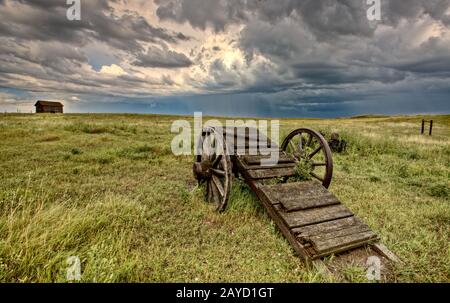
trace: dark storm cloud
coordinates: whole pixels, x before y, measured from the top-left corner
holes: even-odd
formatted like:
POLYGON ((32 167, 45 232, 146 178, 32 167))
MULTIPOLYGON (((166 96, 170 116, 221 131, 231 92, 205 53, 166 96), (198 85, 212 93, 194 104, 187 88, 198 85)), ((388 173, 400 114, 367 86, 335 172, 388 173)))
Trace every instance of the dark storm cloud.
POLYGON ((134 65, 145 67, 173 68, 190 67, 193 63, 185 54, 176 52, 165 48, 153 47, 149 47, 146 53, 141 53, 136 56, 136 61, 133 62, 134 65))
POLYGON ((383 2, 383 15, 386 20, 391 23, 396 24, 403 18, 410 19, 418 18, 422 15, 429 15, 434 19, 442 22, 448 26, 450 23, 450 16, 448 13, 448 9, 450 5, 450 0, 435 0, 431 1, 421 0, 417 0, 399 1, 392 0, 383 2))
MULTIPOLYGON (((404 80, 412 73, 438 73, 445 78, 446 56, 441 53, 447 53, 450 46, 448 42, 436 37, 424 42, 421 46, 413 48, 400 36, 407 34, 408 28, 399 28, 393 33, 382 37, 374 36, 378 24, 384 24, 396 28, 402 19, 412 22, 428 18, 438 21, 445 27, 449 18, 448 11, 450 0, 439 0, 435 1, 419 0, 405 1, 387 0, 381 1, 383 21, 376 23, 370 22, 366 15, 369 6, 363 0, 280 0, 276 1, 262 0, 233 0, 229 1, 211 0, 156 0, 158 7, 156 13, 162 19, 169 19, 180 23, 189 22, 193 27, 203 29, 209 27, 216 31, 225 31, 228 25, 239 23, 244 24, 238 43, 250 64, 256 54, 261 54, 276 64, 275 77, 263 81, 256 79, 246 87, 252 90, 259 87, 265 91, 264 85, 272 81, 272 86, 280 86, 283 90, 287 86, 295 87, 300 83, 306 83, 326 85, 331 84, 348 84, 374 81, 388 84, 404 80), (443 63, 440 67, 438 61, 443 63)), ((212 81, 207 84, 207 88, 234 87, 240 84, 246 85, 248 77, 244 78, 218 60, 210 63, 209 70, 212 81)), ((253 72, 254 77, 263 77, 264 73, 258 73, 256 68, 253 72)))
MULTIPOLYGON (((217 31, 223 31, 227 25, 234 23, 245 22, 254 17, 265 21, 276 22, 285 17, 290 17, 295 13, 302 17, 304 23, 319 36, 329 36, 334 34, 343 35, 368 35, 374 32, 366 17, 366 13, 368 6, 364 0, 279 0, 275 1, 269 0, 231 0, 227 1, 215 0, 154 0, 158 5, 156 13, 162 19, 170 19, 181 23, 188 22, 194 27, 205 29, 208 25, 217 31)), ((429 15, 433 18, 448 24, 450 16, 447 12, 450 0, 410 0, 406 1, 390 0, 382 0, 383 18, 392 23, 396 23, 403 18, 416 18, 422 15, 429 15)))
POLYGON ((3 36, 34 40, 66 42, 81 45, 92 39, 105 42, 116 48, 132 51, 142 50, 141 42, 153 42, 164 41, 174 43, 181 40, 190 39, 181 33, 169 31, 163 28, 150 25, 144 17, 132 12, 119 16, 114 13, 107 0, 82 1, 81 21, 69 21, 66 17, 67 6, 65 1, 53 0, 23 0, 16 2, 4 3, 0 10, 0 36, 3 36))
MULTIPOLYGON (((125 56, 132 58, 143 51, 147 44, 176 43, 191 39, 182 33, 149 24, 147 20, 136 12, 128 10, 119 15, 111 7, 114 1, 99 0, 95 1, 82 1, 81 21, 70 21, 66 19, 67 1, 55 0, 34 0, 6 1, 0 0, 0 83, 5 86, 32 91, 41 91, 73 93, 118 94, 131 94, 159 85, 170 85, 169 77, 158 79, 139 76, 132 74, 110 75, 97 72, 90 67, 91 63, 83 48, 89 43, 103 43, 111 56, 123 60, 125 56)), ((172 55, 172 64, 187 64, 185 59, 179 53, 170 53, 165 56, 168 65, 172 55)))
POLYGON ((296 11, 301 15, 303 20, 319 40, 332 37, 335 35, 356 35, 367 36, 372 35, 374 29, 370 27, 366 14, 367 6, 362 0, 324 0, 320 1, 314 0, 297 1, 296 11))
POLYGON ((316 62, 317 63, 309 63, 297 64, 292 67, 296 76, 305 80, 310 83, 317 84, 347 84, 371 81, 376 81, 390 83, 402 80, 405 78, 403 73, 381 68, 372 68, 356 66, 339 65, 316 62))
MULTIPOLYGON (((377 98, 404 105, 400 98, 416 100, 414 96, 433 95, 436 103, 442 108, 442 100, 450 95, 450 28, 449 0, 382 0, 382 21, 369 22, 366 15, 368 6, 364 0, 155 0, 157 11, 144 14, 139 9, 145 6, 143 1, 108 0, 82 1, 81 21, 68 21, 66 17, 66 0, 0 0, 0 86, 41 92, 78 93, 91 94, 90 101, 102 96, 114 102, 114 96, 133 97, 152 94, 157 89, 167 89, 168 94, 179 93, 174 88, 205 93, 201 98, 212 114, 216 109, 232 114, 226 109, 244 107, 250 116, 255 107, 263 108, 261 114, 276 114, 277 110, 285 115, 292 113, 309 115, 319 112, 352 112, 352 108, 372 108, 367 102, 377 103, 377 98), (184 23, 188 23, 196 30, 188 29, 195 38, 182 34, 184 23), (212 32, 221 34, 216 37, 203 37, 212 32), (152 22, 153 15, 166 22, 152 22)), ((193 108, 186 105, 177 105, 188 110, 193 108)), ((171 105, 184 103, 179 99, 171 105)))
POLYGON ((434 74, 439 75, 446 76, 450 78, 450 55, 445 57, 439 57, 403 63, 398 64, 392 67, 399 70, 408 71, 421 74, 434 74))
POLYGON ((146 77, 138 77, 132 74, 126 74, 114 76, 95 72, 87 63, 87 59, 80 50, 69 45, 57 42, 49 42, 35 41, 23 45, 15 43, 12 39, 4 39, 0 47, 0 83, 4 86, 12 88, 23 89, 33 92, 50 92, 94 94, 119 94, 133 94, 143 90, 147 90, 154 85, 167 84, 167 79, 154 79, 146 77), (33 79, 32 82, 26 79, 33 79))
POLYGON ((0 45, 0 56, 9 56, 35 63, 46 65, 52 61, 56 61, 60 59, 64 59, 81 62, 87 62, 86 56, 78 49, 65 44, 56 42, 52 43, 43 43, 38 41, 25 43, 18 42, 13 39, 3 39, 0 45))
POLYGON ((57 42, 46 43, 38 41, 25 43, 18 43, 12 39, 3 39, 0 45, 0 73, 6 73, 27 76, 32 76, 42 80, 45 79, 50 80, 67 79, 72 75, 81 71, 82 63, 86 64, 88 60, 84 54, 80 50, 69 45, 57 42))
POLYGON ((220 1, 191 0, 187 1, 175 1, 155 0, 155 3, 160 4, 156 12, 159 18, 164 19, 171 19, 181 23, 187 21, 194 27, 199 28, 204 30, 207 26, 212 26, 217 31, 223 31, 226 25, 245 19, 246 17, 243 11, 241 10, 244 2, 240 0, 220 1))

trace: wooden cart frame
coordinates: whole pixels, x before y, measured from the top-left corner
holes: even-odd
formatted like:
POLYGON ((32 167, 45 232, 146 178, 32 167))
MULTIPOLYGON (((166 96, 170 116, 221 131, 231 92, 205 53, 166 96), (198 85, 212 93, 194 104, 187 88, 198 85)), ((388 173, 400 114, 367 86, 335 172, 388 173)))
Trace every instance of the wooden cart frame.
POLYGON ((293 131, 284 139, 280 147, 273 143, 256 129, 245 127, 222 128, 218 127, 208 127, 203 130, 196 147, 198 152, 193 167, 194 175, 200 184, 206 183, 206 200, 215 203, 217 211, 221 212, 225 210, 231 191, 233 177, 242 177, 258 198, 269 215, 300 257, 309 264, 324 257, 354 250, 368 245, 380 255, 392 261, 398 261, 395 255, 379 242, 379 237, 331 193, 327 189, 331 182, 333 171, 332 154, 327 142, 319 132, 306 128, 300 128, 293 131), (278 161, 269 165, 263 165, 268 158, 270 152, 277 152, 278 161), (308 174, 299 180, 300 168, 304 169, 300 173, 308 174))

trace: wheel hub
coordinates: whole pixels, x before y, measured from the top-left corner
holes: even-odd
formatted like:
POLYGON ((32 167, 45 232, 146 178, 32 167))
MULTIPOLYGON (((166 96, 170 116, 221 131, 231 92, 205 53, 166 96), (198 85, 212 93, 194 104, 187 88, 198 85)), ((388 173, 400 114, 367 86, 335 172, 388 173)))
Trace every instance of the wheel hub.
POLYGON ((208 179, 211 178, 212 173, 211 171, 212 165, 211 161, 207 160, 204 160, 200 162, 195 162, 193 166, 193 170, 195 178, 199 181, 203 181, 208 179))

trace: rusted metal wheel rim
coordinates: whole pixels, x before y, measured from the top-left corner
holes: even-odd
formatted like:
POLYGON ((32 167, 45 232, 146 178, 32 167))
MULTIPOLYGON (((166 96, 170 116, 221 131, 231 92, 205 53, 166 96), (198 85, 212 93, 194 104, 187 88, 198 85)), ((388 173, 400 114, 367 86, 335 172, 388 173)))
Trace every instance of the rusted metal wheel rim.
POLYGON ((320 181, 325 188, 328 188, 331 182, 333 171, 333 167, 332 154, 328 144, 324 137, 319 132, 306 128, 301 128, 293 131, 285 138, 281 146, 282 150, 291 155, 298 161, 307 161, 311 164, 313 169, 310 173, 311 177, 320 181))
POLYGON ((225 210, 230 195, 232 183, 232 167, 230 158, 222 133, 211 127, 203 130, 201 136, 198 141, 197 149, 202 152, 198 156, 197 154, 194 165, 194 174, 200 183, 206 183, 206 190, 205 194, 207 202, 212 202, 216 204, 216 209, 219 213, 225 210))

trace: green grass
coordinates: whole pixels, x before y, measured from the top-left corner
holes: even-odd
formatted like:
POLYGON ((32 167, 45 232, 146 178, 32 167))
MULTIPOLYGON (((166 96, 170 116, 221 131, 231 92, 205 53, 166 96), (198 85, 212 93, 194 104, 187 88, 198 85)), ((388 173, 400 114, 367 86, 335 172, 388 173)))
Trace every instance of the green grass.
MULTIPOLYGON (((203 189, 197 187, 192 174, 192 156, 172 156, 170 125, 177 117, 145 115, 74 115, 29 115, 7 114, 0 117, 0 282, 23 282, 66 281, 66 257, 79 255, 82 265, 82 280, 108 282, 135 281, 163 281, 312 282, 327 281, 318 272, 309 269, 297 258, 248 187, 241 181, 235 179, 228 209, 222 214, 216 214, 213 206, 204 203, 203 189)), ((394 281, 417 282, 450 281, 450 251, 449 246, 450 224, 450 116, 434 116, 434 133, 432 137, 420 135, 420 117, 377 117, 327 120, 314 119, 296 120, 282 120, 282 137, 297 127, 309 127, 329 133, 337 130, 348 143, 347 152, 334 155, 335 171, 330 190, 382 237, 382 241, 404 261, 394 268, 394 281)), ((363 269, 351 264, 341 273, 349 281, 365 281, 363 269)))

